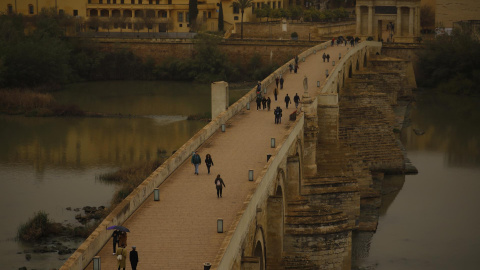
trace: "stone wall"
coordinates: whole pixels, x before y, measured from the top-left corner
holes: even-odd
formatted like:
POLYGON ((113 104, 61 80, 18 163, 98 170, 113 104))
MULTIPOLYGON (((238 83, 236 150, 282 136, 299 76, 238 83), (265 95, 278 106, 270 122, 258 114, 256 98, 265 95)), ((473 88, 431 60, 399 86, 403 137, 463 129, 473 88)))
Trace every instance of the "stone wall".
MULTIPOLYGON (((303 41, 279 40, 275 41, 267 40, 226 40, 219 44, 219 49, 227 55, 231 62, 243 65, 247 65, 254 54, 258 54, 264 63, 274 63, 281 65, 307 49, 318 44, 318 41, 314 42, 303 41)), ((143 59, 153 59, 157 64, 170 58, 185 59, 193 57, 194 53, 194 40, 190 39, 126 39, 104 38, 92 39, 85 43, 94 48, 103 51, 111 51, 127 49, 143 59)))
MULTIPOLYGON (((316 22, 309 23, 305 22, 301 23, 276 21, 274 22, 244 23, 243 28, 243 38, 262 39, 266 38, 271 39, 276 39, 291 40, 291 33, 296 32, 299 40, 320 40, 340 35, 344 36, 355 35, 355 21, 346 21, 334 23, 314 23, 316 22)), ((230 37, 236 38, 240 38, 240 23, 235 24, 236 33, 230 37)))

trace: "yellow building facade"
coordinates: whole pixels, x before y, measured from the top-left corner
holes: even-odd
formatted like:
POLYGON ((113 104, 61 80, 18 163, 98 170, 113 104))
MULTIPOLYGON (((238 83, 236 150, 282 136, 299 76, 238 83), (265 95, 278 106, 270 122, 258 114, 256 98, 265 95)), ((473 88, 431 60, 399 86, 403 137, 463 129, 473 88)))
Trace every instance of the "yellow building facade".
MULTIPOLYGON (((128 31, 151 32, 190 32, 189 15, 189 0, 0 0, 0 11, 6 14, 18 13, 25 15, 37 15, 44 8, 56 8, 58 12, 69 16, 73 16, 84 21, 86 29, 114 32, 128 31)), ((233 0, 198 0, 197 27, 202 30, 213 31, 218 30, 219 5, 222 4, 224 20, 224 30, 232 28, 234 24, 241 22, 241 11, 232 7, 233 0)), ((256 21, 254 10, 264 5, 269 5, 271 9, 285 8, 298 2, 290 0, 283 0, 279 1, 254 1, 253 6, 245 9, 243 22, 256 21)))

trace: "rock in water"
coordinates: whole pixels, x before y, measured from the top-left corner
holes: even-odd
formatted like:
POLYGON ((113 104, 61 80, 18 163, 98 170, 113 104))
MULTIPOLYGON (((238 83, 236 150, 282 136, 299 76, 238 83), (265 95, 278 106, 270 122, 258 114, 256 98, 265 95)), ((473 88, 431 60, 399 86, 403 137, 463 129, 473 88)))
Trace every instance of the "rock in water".
POLYGON ((413 131, 414 131, 416 135, 421 135, 425 134, 425 131, 424 131, 420 129, 413 129, 413 131))

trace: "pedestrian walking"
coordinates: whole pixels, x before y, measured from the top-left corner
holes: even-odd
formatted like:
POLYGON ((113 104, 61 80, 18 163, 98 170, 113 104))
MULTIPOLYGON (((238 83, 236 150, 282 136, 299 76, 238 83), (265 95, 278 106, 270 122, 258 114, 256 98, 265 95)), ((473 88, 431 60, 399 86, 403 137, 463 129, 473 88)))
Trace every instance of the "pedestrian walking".
POLYGON ((295 75, 296 74, 299 67, 298 65, 295 65, 294 70, 295 75))
POLYGON ((291 100, 289 96, 288 95, 287 93, 284 100, 286 104, 286 108, 288 109, 289 102, 291 105, 291 100))
POLYGON ((222 188, 225 187, 224 181, 223 180, 220 176, 220 174, 218 174, 215 180, 215 182, 217 193, 217 198, 218 198, 222 197, 222 188))
POLYGON ((257 86, 257 93, 260 92, 261 92, 261 83, 262 82, 258 81, 257 86))
POLYGON ((207 154, 205 159, 205 163, 207 167, 208 174, 210 174, 210 167, 214 165, 213 161, 210 154, 207 154))
POLYGON ((118 239, 119 237, 119 231, 117 230, 115 230, 112 235, 113 241, 113 255, 117 254, 116 253, 116 248, 119 241, 118 239))
POLYGON ((261 103, 262 99, 261 96, 257 96, 256 101, 257 106, 257 110, 261 109, 261 103))
POLYGON ((331 45, 333 47, 335 42, 335 38, 332 38, 331 45))
POLYGON ((280 89, 283 89, 284 82, 284 78, 282 76, 280 79, 280 89))
POLYGON ((269 96, 267 99, 267 106, 269 112, 270 110, 271 104, 271 100, 269 96))
POLYGON ((277 101, 278 89, 276 88, 275 87, 274 92, 275 101, 277 101))
POLYGON ((352 36, 352 40, 351 38, 350 43, 351 47, 354 47, 355 41, 352 36))
POLYGON ((327 62, 329 62, 330 56, 328 53, 326 56, 327 60, 327 62))
POLYGON ((295 65, 298 65, 298 61, 299 61, 298 55, 296 55, 295 58, 295 65))
POLYGON ((275 124, 280 124, 281 122, 282 113, 282 109, 278 106, 277 107, 274 111, 275 120, 275 124))
POLYGON ((118 266, 118 270, 119 270, 122 268, 125 270, 126 268, 126 262, 127 252, 125 249, 126 246, 122 245, 116 251, 118 266))
POLYGON ((136 270, 138 262, 139 262, 138 256, 138 252, 136 250, 136 246, 132 246, 132 250, 130 251, 129 258, 132 269, 132 270, 136 270))
POLYGON ((199 174, 198 170, 199 166, 201 163, 201 157, 199 156, 197 151, 196 150, 193 156, 192 155, 191 163, 194 165, 195 169, 195 174, 197 175, 199 174))
POLYGON ((292 73, 293 67, 293 66, 290 62, 289 67, 289 72, 292 73))
POLYGON ((262 99, 262 109, 265 110, 266 109, 266 105, 267 99, 266 100, 265 95, 262 99))
POLYGON ((295 107, 298 108, 299 100, 300 102, 300 96, 299 98, 298 93, 296 93, 296 96, 295 94, 294 99, 295 107))
POLYGON ((324 53, 323 52, 322 59, 323 57, 323 62, 325 62, 326 58, 326 54, 324 53))
POLYGON ((278 88, 279 84, 279 80, 280 80, 278 76, 275 78, 276 87, 278 88))

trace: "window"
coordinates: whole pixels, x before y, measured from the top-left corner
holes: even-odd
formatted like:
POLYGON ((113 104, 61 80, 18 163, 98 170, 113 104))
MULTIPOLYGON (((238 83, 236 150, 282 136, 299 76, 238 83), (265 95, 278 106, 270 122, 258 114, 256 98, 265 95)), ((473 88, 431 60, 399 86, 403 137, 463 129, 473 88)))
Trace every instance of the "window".
POLYGON ((236 6, 234 6, 233 9, 233 14, 239 14, 239 8, 236 6))
POLYGON ((183 12, 179 12, 177 13, 178 21, 179 22, 183 22, 183 12))
POLYGON ((203 21, 206 21, 207 19, 207 12, 205 11, 203 11, 203 16, 202 17, 203 21))
POLYGON ((121 0, 121 4, 124 4, 124 0, 121 0))
POLYGON ((78 16, 78 10, 73 10, 73 16, 78 16))
POLYGON ((172 4, 172 0, 168 0, 168 4, 171 5, 172 4))
POLYGON ((278 8, 281 8, 281 1, 278 1, 278 8))
POLYGON ((179 27, 182 27, 182 24, 179 24, 179 27))
POLYGON ((99 0, 99 4, 103 4, 103 0, 99 0))
POLYGON ((253 3, 252 5, 252 15, 254 13, 255 9, 255 5, 253 3))
POLYGON ((8 4, 7 7, 7 14, 13 14, 13 6, 10 4, 8 4))
POLYGON ((276 2, 273 2, 273 7, 271 8, 275 9, 276 7, 276 2))
POLYGON ((113 0, 113 4, 117 4, 116 0, 113 0))
POLYGON ((34 14, 34 7, 31 3, 30 5, 28 5, 29 14, 34 14))
POLYGON ((149 3, 150 5, 153 4, 153 0, 149 0, 149 3))
POLYGON ((258 8, 262 7, 259 5, 262 3, 257 2, 257 8, 258 8))
POLYGON ((159 4, 159 0, 156 0, 156 4, 158 5, 159 4))
POLYGON ((91 0, 88 0, 88 4, 91 4, 91 0))
POLYGON ((208 18, 211 18, 211 12, 208 12, 208 18))
POLYGON ((142 4, 142 0, 138 0, 138 4, 142 4))
POLYGON ((60 16, 63 16, 65 13, 63 9, 59 9, 58 13, 59 13, 60 16))
POLYGON ((234 20, 239 20, 239 17, 238 16, 234 16, 234 20))
MULTIPOLYGON (((135 4, 135 0, 131 0, 131 4, 135 4)), ((131 29, 131 28, 132 27, 128 28, 131 29)))
MULTIPOLYGON (((186 17, 185 15, 186 19, 186 22, 189 22, 190 18, 189 17, 189 12, 186 12, 186 17)), ((187 25, 187 27, 188 27, 188 26, 187 25)))

